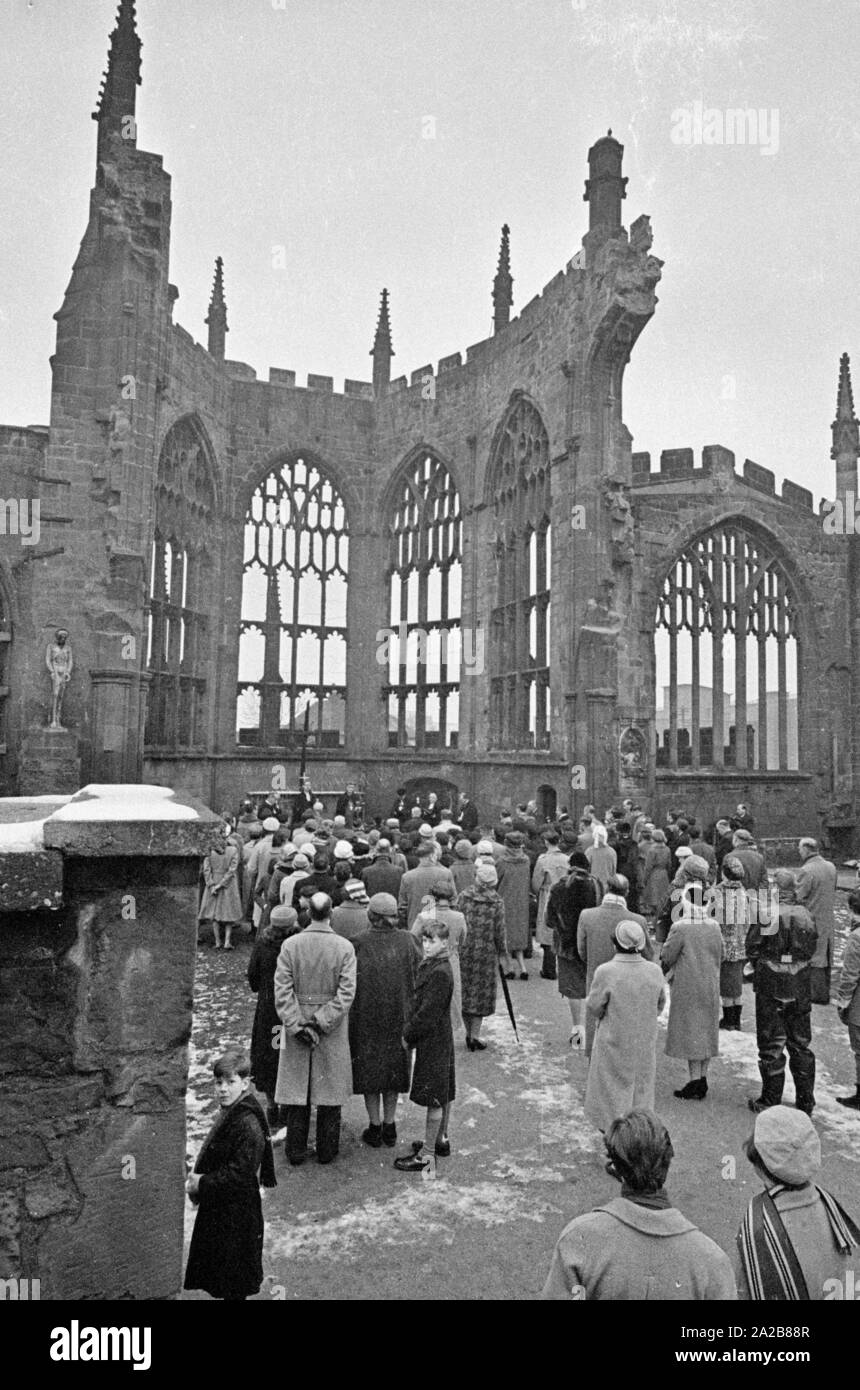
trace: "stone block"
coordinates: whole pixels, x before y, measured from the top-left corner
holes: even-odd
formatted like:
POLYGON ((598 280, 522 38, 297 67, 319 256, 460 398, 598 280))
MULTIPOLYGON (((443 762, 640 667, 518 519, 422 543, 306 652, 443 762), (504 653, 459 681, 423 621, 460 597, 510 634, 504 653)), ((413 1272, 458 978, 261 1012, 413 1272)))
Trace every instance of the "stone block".
POLYGON ((682 477, 692 473, 694 466, 694 454, 691 448, 663 450, 660 457, 660 474, 665 477, 682 477))
POLYGON ((743 476, 745 482, 759 491, 775 495, 775 476, 772 471, 761 466, 747 458, 744 463, 743 476))
POLYGON ((233 360, 228 359, 224 361, 224 367, 234 380, 249 381, 257 381, 257 373, 249 364, 233 360))
POLYGON ((412 372, 410 380, 410 384, 413 386, 422 384, 427 378, 432 378, 434 374, 432 363, 425 366, 412 372))
POLYGON ((49 1162, 49 1155, 44 1142, 36 1133, 19 1133, 0 1138, 0 1171, 15 1168, 34 1168, 45 1167, 49 1162))
POLYGON ((270 367, 269 370, 269 384, 294 388, 296 384, 296 375, 295 371, 270 367))
POLYGON ((781 493, 782 500, 792 506, 801 508, 808 511, 814 510, 814 499, 811 491, 796 484, 789 480, 784 480, 781 493))
POLYGON ((456 352, 440 359, 438 366, 438 370, 439 374, 458 368, 462 365, 462 353, 456 352))
POLYGON ((308 390, 321 392, 332 393, 334 388, 334 382, 333 377, 314 374, 308 374, 307 381, 308 390))
POLYGON ((645 481, 650 476, 651 464, 651 457, 649 452, 634 452, 632 456, 632 473, 634 484, 638 481, 645 481))
POLYGON ((344 383, 344 394, 370 400, 374 399, 373 392, 373 384, 367 382, 350 379, 346 379, 344 383))
POLYGON ((735 453, 722 445, 706 445, 702 451, 702 467, 704 472, 709 473, 720 470, 725 470, 733 473, 735 466, 735 453))
POLYGON ((88 858, 93 856, 196 857, 205 854, 217 838, 220 821, 207 807, 168 788, 115 785, 88 785, 45 821, 44 846, 61 850, 65 855, 88 858))
POLYGON ((19 792, 25 796, 78 791, 81 784, 81 761, 79 756, 77 736, 70 730, 53 730, 32 726, 21 744, 19 770, 19 792))

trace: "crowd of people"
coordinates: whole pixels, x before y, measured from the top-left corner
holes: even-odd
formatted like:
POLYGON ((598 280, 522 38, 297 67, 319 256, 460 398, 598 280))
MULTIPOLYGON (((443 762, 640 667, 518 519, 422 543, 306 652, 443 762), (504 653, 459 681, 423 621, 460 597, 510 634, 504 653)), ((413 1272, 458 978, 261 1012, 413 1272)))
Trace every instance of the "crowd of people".
MULTIPOLYGON (((249 1060, 229 1054, 215 1065, 222 1108, 239 1107, 241 1126, 219 1119, 188 1181, 189 1197, 201 1205, 185 1284, 224 1297, 247 1297, 261 1267, 262 1219, 249 1191, 248 1172, 269 1181, 272 1138, 283 1141, 289 1164, 330 1163, 338 1155, 342 1106, 351 1095, 363 1095, 368 1121, 361 1140, 371 1148, 396 1147, 398 1098, 405 1093, 426 1111, 425 1132, 393 1160, 399 1171, 427 1174, 450 1152, 449 1117, 456 1092, 455 1041, 473 1053, 486 1050, 481 1023, 496 1010, 498 980, 528 983, 528 962, 540 954, 540 974, 556 983, 570 1010, 570 1046, 588 1059, 585 1113, 602 1135, 623 1195, 602 1211, 644 1236, 643 1220, 680 1237, 696 1230, 668 1204, 663 1188, 672 1146, 654 1110, 659 1015, 670 1000, 665 1054, 686 1064, 687 1080, 673 1092, 680 1101, 706 1100, 709 1063, 719 1052, 720 1032, 741 1029, 744 979, 753 983, 761 1091, 748 1102, 756 1117, 758 1169, 784 1185, 773 1130, 792 1116, 792 1141, 813 1151, 796 1114, 808 1121, 815 1104, 815 1060, 811 1045, 811 1004, 830 1002, 836 872, 812 838, 800 839, 798 871, 778 870, 770 879, 746 805, 703 830, 692 816, 670 811, 659 828, 632 800, 539 824, 535 802, 524 803, 487 824, 466 795, 444 807, 433 793, 417 803, 399 789, 388 818, 368 822, 355 787, 349 784, 330 817, 306 786, 291 805, 274 796, 223 815, 223 835, 204 861, 199 912, 202 941, 228 951, 242 926, 254 936, 247 979, 257 998, 249 1060), (226 1228, 249 1242, 236 1266, 251 1273, 225 1290, 223 1261, 211 1257, 206 1201, 230 1204, 229 1189, 215 1185, 216 1163, 232 1134, 243 1155, 242 1197, 226 1228), (795 1084, 796 1110, 782 1105, 786 1060, 795 1084), (266 1114, 250 1094, 250 1083, 269 1103, 266 1114), (317 1118, 314 1150, 308 1144, 313 1109, 317 1118)), ((587 1254, 606 1226, 593 1214, 568 1228, 560 1242, 544 1296, 612 1296, 590 1278, 587 1254)), ((860 1112, 860 891, 849 895, 851 924, 836 1001, 854 1055, 857 1089, 839 1103, 860 1112)), ((761 1258, 751 1256, 735 1273, 754 1294, 761 1285, 761 1258)), ((703 1288, 726 1290, 736 1277, 717 1259, 703 1288)), ((829 1206, 814 1218, 823 1232, 849 1229, 829 1206)), ((751 1220, 750 1252, 760 1237, 761 1213, 751 1220)), ((726 1292, 687 1293, 661 1296, 726 1297, 726 1292)))

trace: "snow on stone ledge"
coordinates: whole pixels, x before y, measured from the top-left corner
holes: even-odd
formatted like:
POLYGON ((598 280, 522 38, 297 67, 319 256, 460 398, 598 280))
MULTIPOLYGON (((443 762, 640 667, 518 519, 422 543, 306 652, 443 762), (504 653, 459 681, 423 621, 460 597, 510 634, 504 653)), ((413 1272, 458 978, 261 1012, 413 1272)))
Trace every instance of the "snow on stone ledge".
POLYGON ((200 820, 199 813, 194 807, 176 799, 173 789, 156 785, 138 784, 90 784, 53 815, 52 822, 118 821, 141 822, 191 820, 200 820))
POLYGON ((0 798, 0 854, 37 853, 44 850, 44 825, 47 817, 67 804, 71 799, 69 795, 42 795, 38 796, 0 798))

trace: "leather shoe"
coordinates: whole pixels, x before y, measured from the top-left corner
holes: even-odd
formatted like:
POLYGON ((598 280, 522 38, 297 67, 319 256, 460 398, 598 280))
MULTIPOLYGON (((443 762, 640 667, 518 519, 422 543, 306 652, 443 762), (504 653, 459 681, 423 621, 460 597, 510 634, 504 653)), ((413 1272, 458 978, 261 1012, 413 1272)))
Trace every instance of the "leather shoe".
POLYGON ((363 1131, 361 1138, 368 1146, 375 1148, 381 1148, 383 1141, 382 1126, 371 1124, 363 1131))
POLYGON ((414 1151, 396 1158, 393 1166, 400 1171, 409 1172, 421 1172, 428 1168, 430 1164, 430 1160, 422 1156, 421 1149, 416 1152, 414 1151))
POLYGON ((441 1157, 446 1157, 450 1156, 451 1150, 450 1140, 438 1140, 435 1145, 435 1155, 441 1157))
POLYGON ((771 1103, 760 1098, 748 1098, 748 1107, 752 1113, 757 1114, 771 1107, 771 1103))
POLYGON ((389 1147, 393 1147, 397 1139, 397 1131, 395 1122, 388 1123, 383 1122, 382 1127, 382 1140, 385 1145, 389 1147))

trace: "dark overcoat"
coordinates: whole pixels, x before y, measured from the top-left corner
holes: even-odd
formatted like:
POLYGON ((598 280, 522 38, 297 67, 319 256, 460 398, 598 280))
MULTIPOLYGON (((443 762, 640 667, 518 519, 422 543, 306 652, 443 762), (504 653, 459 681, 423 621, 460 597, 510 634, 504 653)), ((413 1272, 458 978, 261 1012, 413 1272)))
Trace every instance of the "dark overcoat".
POLYGON ((349 1013, 349 1040, 352 1059, 353 1091, 357 1094, 376 1094, 395 1091, 403 1093, 409 1090, 410 1057, 403 1043, 403 1031, 412 1002, 421 952, 413 936, 390 925, 374 924, 369 931, 355 942, 357 977, 356 995, 349 1013))
POLYGON ((410 1097, 414 1103, 431 1108, 441 1107, 455 1098, 455 1076, 454 1047, 450 1008, 454 985, 451 964, 445 956, 422 960, 418 969, 415 994, 403 1035, 408 1046, 417 1048, 410 1097))
POLYGON ((279 933, 273 938, 269 928, 259 932, 252 949, 247 972, 249 987, 257 996, 250 1048, 251 1078, 256 1088, 268 1096, 274 1095, 277 1075, 281 1022, 275 1006, 274 977, 281 946, 285 937, 301 930, 297 923, 295 928, 285 933, 279 933))
POLYGON ((198 1193, 198 1206, 183 1286, 187 1289, 202 1289, 217 1299, 240 1299, 258 1293, 263 1280, 262 1257, 264 1227, 258 1180, 268 1187, 276 1185, 268 1126, 257 1098, 247 1092, 218 1117, 198 1157, 194 1171, 201 1175, 198 1193))

